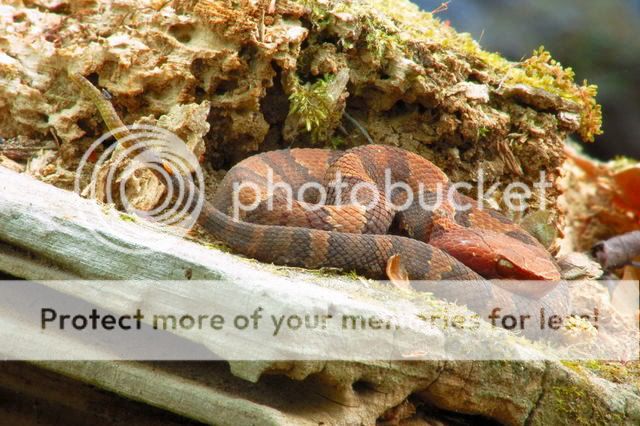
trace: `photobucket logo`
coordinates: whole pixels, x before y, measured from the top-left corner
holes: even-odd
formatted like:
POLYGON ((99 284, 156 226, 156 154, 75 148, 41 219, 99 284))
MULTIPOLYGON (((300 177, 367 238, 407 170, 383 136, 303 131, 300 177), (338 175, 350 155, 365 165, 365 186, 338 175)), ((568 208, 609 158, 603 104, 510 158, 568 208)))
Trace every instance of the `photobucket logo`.
MULTIPOLYGON (((76 193, 116 206, 128 215, 122 218, 131 219, 140 218, 170 230, 173 234, 184 235, 193 227, 204 203, 204 178, 198 160, 179 137, 163 128, 145 125, 138 125, 119 128, 104 135, 93 143, 84 154, 77 168, 74 189, 76 193), (100 153, 106 142, 117 135, 117 143, 112 144, 100 153)), ((128 253, 148 250, 148 239, 140 245, 140 227, 132 227, 129 220, 109 220, 105 218, 103 223, 93 225, 94 237, 104 244, 128 253)), ((155 249, 167 243, 167 238, 157 238, 153 245, 155 249)))
POLYGON ((539 180, 531 186, 521 182, 513 182, 504 187, 498 181, 485 190, 485 174, 483 169, 478 170, 475 184, 464 182, 451 183, 446 181, 428 182, 414 182, 413 188, 408 182, 396 179, 392 169, 385 170, 383 183, 378 183, 362 178, 345 177, 339 172, 325 185, 316 181, 308 182, 296 189, 288 183, 274 178, 274 171, 269 168, 265 179, 259 183, 250 180, 233 183, 233 218, 240 221, 247 212, 251 212, 258 209, 291 211, 298 208, 313 212, 329 206, 357 205, 369 211, 383 204, 385 209, 394 212, 403 212, 417 207, 429 213, 440 211, 445 205, 459 212, 469 211, 474 208, 482 210, 490 203, 498 198, 503 206, 513 212, 524 212, 537 196, 537 205, 540 210, 546 210, 546 190, 552 186, 544 171, 540 172, 539 180), (467 197, 460 197, 461 193, 475 194, 475 200, 467 197), (496 195, 501 189, 500 198, 496 195))

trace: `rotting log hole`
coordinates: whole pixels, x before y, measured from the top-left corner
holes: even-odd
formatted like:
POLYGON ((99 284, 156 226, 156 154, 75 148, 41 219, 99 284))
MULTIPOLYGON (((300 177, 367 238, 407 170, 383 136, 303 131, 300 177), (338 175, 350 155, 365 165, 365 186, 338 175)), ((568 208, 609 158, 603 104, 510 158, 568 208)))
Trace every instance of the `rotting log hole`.
POLYGON ((195 30, 194 24, 185 23, 183 24, 175 24, 169 28, 169 33, 181 43, 186 44, 190 42, 192 38, 192 35, 195 30))
POLYGON ((99 74, 97 73, 92 73, 86 76, 87 81, 88 80, 95 86, 99 86, 99 74))
POLYGON ((288 97, 285 92, 281 82, 281 78, 282 72, 278 66, 274 64, 273 67, 276 71, 276 75, 273 81, 273 85, 267 89, 266 94, 260 101, 260 110, 269 125, 280 125, 284 123, 288 115, 290 107, 290 102, 288 97))
POLYGON ((197 103, 202 103, 207 97, 206 91, 201 87, 200 86, 196 86, 195 91, 195 98, 197 103))
POLYGON ((443 424, 455 426, 500 426, 500 423, 492 419, 482 416, 467 414, 444 410, 434 406, 425 401, 416 395, 412 395, 398 406, 389 409, 378 418, 376 424, 380 426, 395 425, 407 420, 413 420, 425 422, 429 424, 443 424))
POLYGON ((216 86, 214 94, 217 96, 222 96, 237 89, 239 86, 239 84, 237 80, 223 80, 216 86))
POLYGON ((352 385, 352 390, 356 393, 358 394, 362 394, 375 391, 376 386, 372 383, 365 380, 356 380, 352 385))

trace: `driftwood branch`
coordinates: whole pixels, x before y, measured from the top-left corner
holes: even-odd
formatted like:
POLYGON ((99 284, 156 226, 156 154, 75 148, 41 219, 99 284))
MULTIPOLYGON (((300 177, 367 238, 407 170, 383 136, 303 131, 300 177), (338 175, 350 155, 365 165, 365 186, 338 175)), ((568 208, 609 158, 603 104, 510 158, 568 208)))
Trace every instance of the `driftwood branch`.
POLYGON ((600 242, 593 247, 592 252, 595 257, 605 270, 610 270, 617 269, 627 265, 632 264, 635 258, 640 257, 640 231, 635 231, 600 242))

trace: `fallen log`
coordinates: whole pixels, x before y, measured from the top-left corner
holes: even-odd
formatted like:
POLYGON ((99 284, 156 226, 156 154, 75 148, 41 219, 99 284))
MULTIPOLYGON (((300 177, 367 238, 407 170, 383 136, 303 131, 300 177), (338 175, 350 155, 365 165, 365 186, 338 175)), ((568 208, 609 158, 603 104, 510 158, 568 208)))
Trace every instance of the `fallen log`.
MULTIPOLYGON (((229 362, 227 367, 209 363, 154 364, 135 362, 86 362, 64 363, 36 360, 35 365, 118 394, 200 421, 233 425, 238 419, 273 424, 301 424, 308 423, 343 424, 352 420, 371 424, 386 412, 409 398, 417 398, 443 410, 483 416, 508 424, 542 424, 545 420, 563 418, 587 412, 623 423, 632 423, 640 418, 640 397, 620 387, 575 373, 558 362, 353 362, 301 361, 229 362)), ((282 271, 166 234, 146 224, 123 220, 118 213, 71 193, 37 181, 29 176, 0 168, 0 239, 3 243, 0 269, 28 279, 41 279, 81 277, 87 279, 153 278, 183 278, 187 269, 196 278, 222 278, 236 280, 239 298, 248 279, 259 277, 281 292, 286 280, 282 271), (147 250, 141 254, 123 254, 94 238, 97 230, 111 239, 147 250), (170 239, 169 246, 152 243, 160 239, 170 239), (112 225, 118 220, 123 226, 104 226, 105 221, 112 225)), ((362 282, 342 279, 321 279, 316 275, 294 271, 285 274, 296 279, 296 286, 310 286, 331 300, 336 300, 336 291, 345 292, 356 304, 370 303, 373 309, 379 309, 372 292, 363 290, 362 282)), ((85 294, 76 295, 101 305, 109 302, 108 294, 88 288, 85 294)), ((299 291, 292 302, 304 305, 304 291, 299 291)), ((135 299, 137 289, 133 286, 125 290, 135 299)))

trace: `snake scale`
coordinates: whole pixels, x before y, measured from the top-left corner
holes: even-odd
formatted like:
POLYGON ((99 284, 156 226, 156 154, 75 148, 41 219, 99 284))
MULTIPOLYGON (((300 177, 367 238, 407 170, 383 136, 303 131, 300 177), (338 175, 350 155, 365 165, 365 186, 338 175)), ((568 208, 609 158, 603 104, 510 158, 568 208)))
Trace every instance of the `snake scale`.
POLYGON ((478 208, 473 200, 453 190, 454 204, 445 199, 433 213, 416 202, 399 212, 393 209, 406 201, 406 192, 391 192, 391 200, 381 190, 377 202, 365 193, 355 204, 346 197, 357 184, 365 182, 379 189, 388 183, 405 183, 413 190, 422 190, 427 199, 438 190, 447 190, 451 184, 443 171, 419 155, 394 147, 378 145, 367 145, 342 152, 322 149, 294 149, 268 152, 249 157, 232 168, 221 182, 212 203, 206 203, 199 219, 204 229, 236 252, 263 262, 314 269, 328 267, 357 272, 373 279, 402 278, 419 290, 434 292, 439 297, 468 306, 475 310, 498 306, 504 309, 527 309, 543 307, 557 314, 566 314, 569 306, 566 284, 527 283, 525 287, 515 284, 495 285, 486 279, 517 280, 561 280, 560 272, 553 258, 537 240, 496 210, 478 208), (306 197, 287 204, 287 195, 278 184, 291 188, 294 196, 309 182, 328 189, 326 202, 315 209, 308 208, 319 201, 312 191, 304 191, 306 197), (338 176, 346 184, 341 196, 333 185, 338 176), (246 212, 234 210, 234 202, 253 207, 246 212), (432 284, 436 280, 450 281, 446 287, 432 284), (394 226, 404 236, 387 234, 394 226), (472 207, 466 210, 455 208, 467 203, 472 207), (240 213, 240 221, 231 218, 236 212, 240 213))

